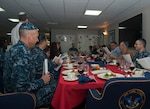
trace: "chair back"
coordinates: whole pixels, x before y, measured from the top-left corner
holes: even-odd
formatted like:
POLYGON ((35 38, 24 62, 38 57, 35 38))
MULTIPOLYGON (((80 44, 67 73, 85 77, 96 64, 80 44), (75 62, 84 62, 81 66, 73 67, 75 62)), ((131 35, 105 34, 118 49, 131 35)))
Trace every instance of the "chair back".
POLYGON ((108 80, 104 85, 101 93, 96 89, 89 89, 87 92, 87 96, 86 101, 87 109, 108 109, 148 109, 150 106, 150 80, 146 78, 115 78, 108 80))
POLYGON ((36 107, 36 101, 35 96, 34 96, 31 94, 24 92, 20 92, 22 93, 12 93, 4 94, 0 94, 0 108, 3 109, 35 109, 36 107))
POLYGON ((4 93, 3 86, 3 76, 0 75, 0 92, 3 93, 4 93))

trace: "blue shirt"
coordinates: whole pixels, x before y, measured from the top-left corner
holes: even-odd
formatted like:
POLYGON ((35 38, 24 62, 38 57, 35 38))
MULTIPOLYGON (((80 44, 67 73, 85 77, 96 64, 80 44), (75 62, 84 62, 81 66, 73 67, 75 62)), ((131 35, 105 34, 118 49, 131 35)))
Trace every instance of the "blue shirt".
POLYGON ((111 55, 112 54, 117 57, 120 56, 120 50, 119 46, 115 48, 115 49, 111 51, 111 55))
POLYGON ((136 53, 133 59, 133 63, 134 62, 136 67, 139 68, 143 69, 143 67, 138 63, 136 59, 140 59, 145 57, 149 57, 150 55, 150 53, 145 50, 144 51, 140 53, 136 53))

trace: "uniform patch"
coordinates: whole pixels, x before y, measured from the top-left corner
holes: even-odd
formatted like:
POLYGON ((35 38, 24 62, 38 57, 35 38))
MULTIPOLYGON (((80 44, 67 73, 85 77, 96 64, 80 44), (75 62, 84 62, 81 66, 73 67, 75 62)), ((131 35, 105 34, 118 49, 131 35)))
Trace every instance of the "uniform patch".
POLYGON ((119 100, 119 105, 120 109, 142 109, 143 104, 144 105, 146 98, 146 97, 143 91, 139 89, 132 89, 130 90, 129 90, 123 93, 119 100))

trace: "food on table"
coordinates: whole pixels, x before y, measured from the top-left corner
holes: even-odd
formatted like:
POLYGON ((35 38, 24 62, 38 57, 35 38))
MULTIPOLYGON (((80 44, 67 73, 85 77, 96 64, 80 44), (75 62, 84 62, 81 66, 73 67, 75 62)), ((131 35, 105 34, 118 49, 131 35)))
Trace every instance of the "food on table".
POLYGON ((91 64, 92 70, 99 70, 100 68, 101 67, 97 64, 91 64))
POLYGON ((108 78, 112 77, 116 77, 116 74, 109 72, 105 74, 104 77, 108 78))

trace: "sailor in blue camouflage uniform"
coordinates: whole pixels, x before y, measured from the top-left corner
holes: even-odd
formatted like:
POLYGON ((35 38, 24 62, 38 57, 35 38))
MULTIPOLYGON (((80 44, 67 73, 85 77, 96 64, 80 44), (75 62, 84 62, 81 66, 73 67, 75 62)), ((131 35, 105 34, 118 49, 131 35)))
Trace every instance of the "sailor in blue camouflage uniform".
POLYGON ((39 40, 36 45, 32 51, 32 55, 34 60, 36 71, 37 73, 38 71, 38 74, 43 72, 43 65, 44 59, 48 59, 48 69, 52 74, 54 78, 54 79, 58 79, 60 72, 60 70, 57 71, 53 68, 56 68, 60 63, 59 64, 59 59, 55 59, 53 63, 50 59, 49 60, 44 50, 47 46, 47 39, 43 36, 40 35, 38 38, 39 40))
POLYGON ((51 80, 50 74, 48 73, 47 72, 44 76, 43 74, 40 79, 35 79, 35 75, 36 75, 34 62, 32 58, 32 56, 31 49, 35 47, 35 45, 38 40, 38 30, 32 23, 28 22, 26 22, 21 25, 19 29, 20 36, 20 40, 16 45, 12 46, 5 56, 5 61, 3 74, 4 84, 4 88, 6 93, 13 92, 27 92, 35 94, 37 103, 37 107, 42 106, 40 105, 50 104, 51 101, 55 90, 57 85, 57 82, 51 80))
POLYGON ((133 59, 133 63, 134 62, 136 67, 139 68, 143 69, 143 67, 138 63, 136 59, 140 59, 145 57, 149 57, 150 55, 150 53, 146 51, 146 40, 142 38, 140 39, 139 39, 136 41, 134 46, 137 51, 137 52, 134 57, 133 59))

